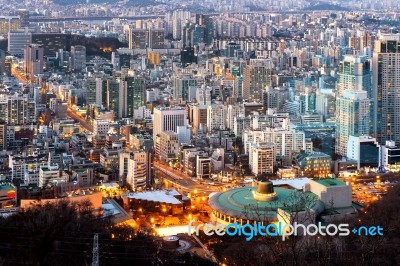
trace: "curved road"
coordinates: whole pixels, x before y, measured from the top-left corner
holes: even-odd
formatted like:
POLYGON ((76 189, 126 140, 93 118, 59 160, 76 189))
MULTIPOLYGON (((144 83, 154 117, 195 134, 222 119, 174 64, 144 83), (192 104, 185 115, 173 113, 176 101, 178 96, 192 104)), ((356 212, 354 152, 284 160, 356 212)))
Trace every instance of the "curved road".
POLYGON ((72 118, 78 121, 79 121, 80 125, 87 130, 91 132, 93 132, 93 126, 88 123, 84 118, 75 112, 69 107, 67 109, 67 115, 72 118))
POLYGON ((185 175, 180 172, 176 171, 169 167, 165 165, 163 165, 158 162, 154 162, 153 164, 155 168, 159 170, 160 172, 164 174, 164 178, 168 180, 168 182, 172 184, 176 187, 186 192, 194 192, 194 190, 197 190, 197 194, 203 193, 204 194, 209 194, 215 192, 221 191, 221 187, 217 186, 211 186, 203 184, 199 184, 190 177, 185 175))

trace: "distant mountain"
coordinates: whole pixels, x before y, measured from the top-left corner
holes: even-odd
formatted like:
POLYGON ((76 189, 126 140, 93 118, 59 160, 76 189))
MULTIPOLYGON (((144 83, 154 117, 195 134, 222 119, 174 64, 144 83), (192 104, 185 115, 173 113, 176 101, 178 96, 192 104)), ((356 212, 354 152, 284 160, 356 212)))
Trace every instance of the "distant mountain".
POLYGON ((157 1, 151 0, 129 0, 127 4, 127 6, 147 6, 158 5, 159 3, 155 2, 157 1))
POLYGON ((54 0, 55 5, 56 4, 63 5, 68 5, 83 4, 88 2, 93 4, 94 3, 115 3, 119 1, 117 0, 82 0, 54 0))
POLYGON ((337 5, 326 3, 321 3, 313 5, 312 5, 305 8, 303 10, 315 11, 319 10, 323 10, 340 11, 350 11, 350 9, 337 5))

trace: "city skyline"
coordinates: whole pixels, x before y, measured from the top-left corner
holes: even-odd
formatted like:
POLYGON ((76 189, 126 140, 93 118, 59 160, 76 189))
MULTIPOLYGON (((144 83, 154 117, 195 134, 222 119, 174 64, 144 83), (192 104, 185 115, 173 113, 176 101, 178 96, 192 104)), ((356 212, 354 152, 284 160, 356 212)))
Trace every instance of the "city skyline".
POLYGON ((399 264, 397 238, 398 233, 400 156, 400 5, 395 1, 259 1, 175 1, 30 0, 14 3, 0 1, 0 182, 0 265, 123 265, 178 265, 394 265, 399 264))

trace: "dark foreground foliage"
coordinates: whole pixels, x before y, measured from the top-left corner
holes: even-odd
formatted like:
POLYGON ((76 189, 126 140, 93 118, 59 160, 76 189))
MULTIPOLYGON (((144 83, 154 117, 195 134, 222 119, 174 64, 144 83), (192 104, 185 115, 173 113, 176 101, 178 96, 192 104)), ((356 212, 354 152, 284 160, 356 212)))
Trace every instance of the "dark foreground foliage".
POLYGON ((93 238, 96 233, 99 237, 99 257, 100 265, 173 265, 174 261, 184 261, 191 262, 191 265, 206 265, 204 260, 192 255, 168 252, 163 252, 158 238, 136 232, 129 226, 114 226, 110 219, 104 218, 94 213, 90 202, 83 202, 79 204, 72 204, 68 201, 61 201, 56 204, 46 204, 15 215, 0 219, 0 265, 47 265, 51 266, 76 265, 91 265, 93 256, 93 238))

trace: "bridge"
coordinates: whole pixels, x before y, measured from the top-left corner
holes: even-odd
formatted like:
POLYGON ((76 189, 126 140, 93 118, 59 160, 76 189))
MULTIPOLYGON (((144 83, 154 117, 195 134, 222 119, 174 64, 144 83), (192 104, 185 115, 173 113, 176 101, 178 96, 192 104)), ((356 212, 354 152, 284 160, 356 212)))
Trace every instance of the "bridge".
POLYGON ((30 17, 29 20, 31 22, 43 22, 70 21, 79 20, 83 21, 98 20, 111 20, 115 18, 131 20, 144 19, 162 18, 166 15, 164 14, 160 14, 156 15, 148 15, 128 16, 88 16, 82 17, 84 16, 74 17, 48 17, 38 16, 30 17))

